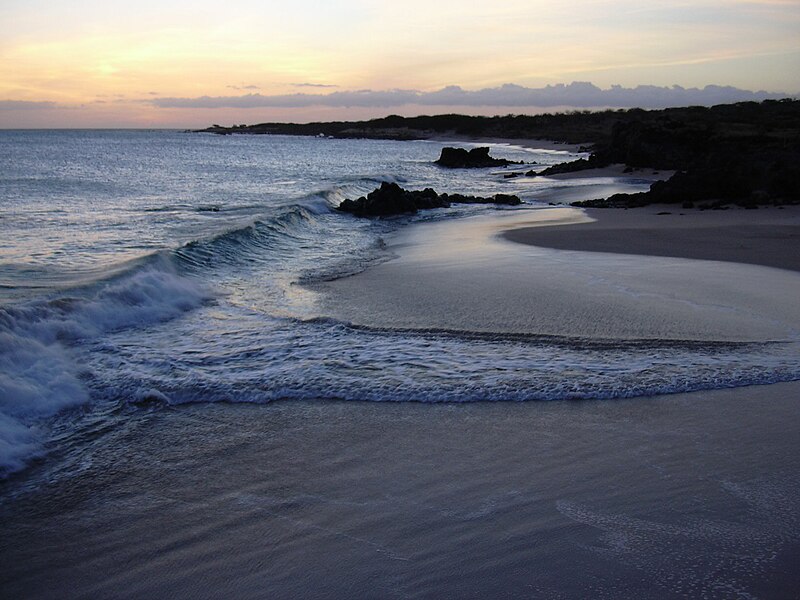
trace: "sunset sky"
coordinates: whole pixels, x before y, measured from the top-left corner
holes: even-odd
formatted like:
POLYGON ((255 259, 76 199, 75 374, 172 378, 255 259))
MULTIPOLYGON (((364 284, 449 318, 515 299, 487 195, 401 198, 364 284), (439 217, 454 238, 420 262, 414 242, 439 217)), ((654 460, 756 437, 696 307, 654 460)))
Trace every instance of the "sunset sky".
POLYGON ((795 95, 800 91, 800 0, 702 0, 665 2, 661 0, 585 0, 570 2, 511 0, 498 3, 458 0, 384 2, 372 0, 311 1, 190 0, 1 0, 0 5, 0 127, 51 126, 187 127, 218 123, 372 117, 393 113, 410 114, 451 111, 488 114, 525 111, 503 96, 504 84, 534 88, 577 81, 607 89, 616 84, 629 88, 641 85, 699 87, 711 84, 795 95), (456 85, 463 91, 495 90, 460 105, 457 96, 429 94, 456 85))

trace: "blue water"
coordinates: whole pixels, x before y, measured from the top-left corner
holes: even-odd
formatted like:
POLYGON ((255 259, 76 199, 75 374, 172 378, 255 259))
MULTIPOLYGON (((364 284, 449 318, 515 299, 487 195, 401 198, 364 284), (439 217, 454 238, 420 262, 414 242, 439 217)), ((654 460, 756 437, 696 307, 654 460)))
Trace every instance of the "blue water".
MULTIPOLYGON (((799 358, 777 345, 641 343, 606 340, 597 344, 538 336, 487 335, 469 331, 411 331, 357 327, 320 315, 313 294, 300 283, 351 274, 391 258, 382 241, 386 235, 415 221, 456 218, 496 210, 537 210, 537 194, 556 184, 552 181, 503 179, 501 170, 443 170, 432 164, 445 143, 323 139, 276 136, 219 136, 159 131, 0 131, 0 474, 12 473, 57 448, 81 443, 87 427, 95 431, 121 426, 130 410, 187 402, 267 402, 278 399, 404 401, 546 400, 564 398, 610 398, 798 379, 799 358), (395 181, 407 188, 478 194, 518 193, 526 203, 518 208, 467 206, 384 220, 357 219, 333 210, 342 199, 366 194, 384 181, 395 181)), ((567 152, 537 151, 502 145, 493 148, 493 155, 547 165, 577 157, 567 152)))

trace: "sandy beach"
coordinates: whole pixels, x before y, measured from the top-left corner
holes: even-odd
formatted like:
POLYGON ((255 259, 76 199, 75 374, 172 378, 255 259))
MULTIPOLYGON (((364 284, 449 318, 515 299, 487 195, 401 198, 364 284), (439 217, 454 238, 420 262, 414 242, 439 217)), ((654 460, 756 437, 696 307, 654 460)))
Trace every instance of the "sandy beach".
POLYGON ((800 276, 793 272, 738 262, 719 262, 720 258, 738 259, 743 255, 775 265, 795 264, 797 253, 792 251, 793 237, 769 235, 768 228, 775 226, 796 236, 797 211, 777 210, 697 213, 696 217, 654 214, 658 210, 589 212, 573 208, 557 207, 518 211, 499 211, 493 216, 427 223, 405 229, 387 239, 387 247, 398 257, 352 277, 314 285, 321 298, 323 313, 353 324, 375 327, 432 328, 579 337, 597 339, 647 339, 757 341, 784 339, 789 330, 800 331, 796 298, 800 296, 800 276), (725 255, 726 247, 706 243, 705 232, 714 231, 720 239, 729 237, 727 228, 772 240, 767 248, 751 242, 752 252, 742 242, 732 241, 733 253, 725 255), (583 228, 602 233, 626 253, 582 252, 583 228), (643 256, 660 240, 678 256, 643 256), (517 239, 534 242, 543 237, 558 249, 515 243, 517 239), (716 260, 692 260, 688 258, 710 258, 712 249, 716 260))
POLYGON ((283 402, 270 405, 192 405, 130 414, 127 425, 68 459, 84 465, 71 478, 52 477, 40 491, 21 490, 0 506, 3 595, 10 598, 220 598, 301 598, 658 598, 793 598, 800 584, 796 566, 800 557, 800 466, 797 450, 800 385, 796 383, 617 401, 442 404, 339 402, 283 402))
MULTIPOLYGON (((363 598, 793 598, 800 583, 795 566, 800 558, 799 382, 601 400, 589 390, 586 401, 426 403, 418 402, 290 401, 267 404, 190 404, 150 410, 120 408, 127 424, 99 435, 90 421, 76 436, 86 440, 31 470, 39 486, 14 485, 0 505, 2 586, 8 596, 38 598, 90 597, 261 598, 363 598)), ((662 216, 608 211, 598 214, 564 207, 517 211, 406 227, 386 240, 396 258, 352 277, 315 285, 322 314, 386 332, 409 327, 427 331, 423 344, 437 344, 436 332, 489 331, 496 371, 528 370, 543 333, 570 340, 548 346, 529 384, 537 386, 576 352, 579 359, 556 379, 576 386, 593 355, 600 366, 589 378, 599 378, 620 347, 633 365, 630 391, 654 368, 652 343, 671 360, 688 360, 695 380, 709 343, 713 364, 755 348, 798 337, 800 275, 794 271, 749 264, 630 254, 650 247, 630 243, 624 255, 533 246, 540 231, 574 235, 568 246, 578 248, 581 228, 647 241, 650 227, 688 241, 693 232, 728 226, 760 232, 785 212, 731 213, 699 214, 696 228, 683 226, 690 218, 662 216), (747 346, 713 346, 714 339, 751 340, 747 346), (528 357, 517 366, 516 351, 528 357)), ((471 382, 450 364, 440 375, 453 378, 463 399, 471 382)), ((386 350, 393 361, 414 361, 390 339, 386 350)), ((624 382, 623 365, 616 365, 612 379, 624 382)))
MULTIPOLYGON (((4 481, 0 501, 0 590, 13 598, 468 598, 793 598, 800 587, 800 469, 799 458, 800 273, 796 270, 797 211, 786 209, 692 212, 666 208, 597 211, 535 204, 379 229, 373 240, 387 258, 352 276, 310 284, 293 283, 326 257, 318 253, 291 270, 284 263, 312 250, 341 257, 360 228, 384 224, 323 212, 324 236, 313 210, 291 211, 263 228, 249 227, 186 249, 204 281, 220 266, 241 265, 219 275, 227 293, 193 311, 128 332, 115 326, 92 343, 90 378, 109 400, 64 411, 53 424, 53 440, 25 471, 4 481), (285 281, 301 309, 292 315, 274 283, 285 281)), ((596 197, 610 190, 638 189, 664 173, 623 173, 615 167, 573 176, 514 178, 526 199, 542 202, 596 197)), ((125 312, 130 294, 114 293, 102 307, 104 317, 125 312)), ((169 303, 185 287, 167 287, 162 297, 169 303)), ((494 172, 486 186, 502 185, 494 172)), ((95 310, 81 318, 95 324, 95 310)))
POLYGON ((627 210, 621 209, 588 209, 585 214, 593 221, 549 227, 517 227, 503 233, 504 238, 516 242, 536 246, 566 250, 676 257, 753 264, 800 271, 800 211, 798 207, 764 208, 757 211, 738 209, 723 211, 684 210, 679 207, 664 205, 627 210))
POLYGON ((0 2, 0 384, 0 600, 800 600, 800 0, 734 0, 710 2, 225 2, 0 2))

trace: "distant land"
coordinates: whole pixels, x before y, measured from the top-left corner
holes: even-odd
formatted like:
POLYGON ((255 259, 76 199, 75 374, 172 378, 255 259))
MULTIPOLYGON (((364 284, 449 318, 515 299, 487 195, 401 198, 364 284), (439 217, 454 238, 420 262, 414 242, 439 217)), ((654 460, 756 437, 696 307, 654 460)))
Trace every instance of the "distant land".
POLYGON ((487 117, 452 114, 413 117, 389 116, 373 120, 306 123, 266 123, 225 127, 217 125, 198 131, 224 135, 237 134, 263 134, 406 140, 423 139, 485 140, 489 139, 532 140, 537 139, 584 145, 591 157, 549 169, 543 175, 603 167, 620 162, 632 168, 652 168, 677 171, 668 181, 655 183, 647 193, 621 194, 607 198, 587 201, 583 205, 600 207, 615 206, 630 207, 656 203, 680 203, 687 208, 701 202, 701 207, 721 208, 728 204, 747 206, 800 204, 800 100, 782 99, 719 105, 708 107, 697 106, 656 110, 630 109, 487 117))

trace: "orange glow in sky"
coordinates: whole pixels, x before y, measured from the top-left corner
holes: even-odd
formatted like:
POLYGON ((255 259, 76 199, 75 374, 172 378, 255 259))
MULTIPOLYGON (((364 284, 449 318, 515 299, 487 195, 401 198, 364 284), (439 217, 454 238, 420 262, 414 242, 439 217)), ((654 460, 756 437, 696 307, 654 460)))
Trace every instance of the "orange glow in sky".
MULTIPOLYGON (((508 0, 500 4, 449 0, 389 2, 363 0, 278 2, 234 0, 224 3, 196 0, 121 2, 114 0, 4 0, 0 7, 0 127, 39 126, 200 126, 215 122, 357 118, 396 113, 440 112, 453 106, 343 106, 283 101, 280 106, 226 107, 192 106, 191 98, 260 95, 324 94, 360 90, 412 90, 429 93, 454 84, 471 91, 510 83, 531 87, 588 80, 603 88, 615 84, 702 87, 710 83, 793 94, 800 92, 800 2, 793 0, 715 0, 677 1, 587 0, 558 3, 540 0, 508 0), (165 106, 162 98, 186 98, 185 106, 165 106)), ((464 112, 493 113, 493 107, 486 104, 464 112)))

